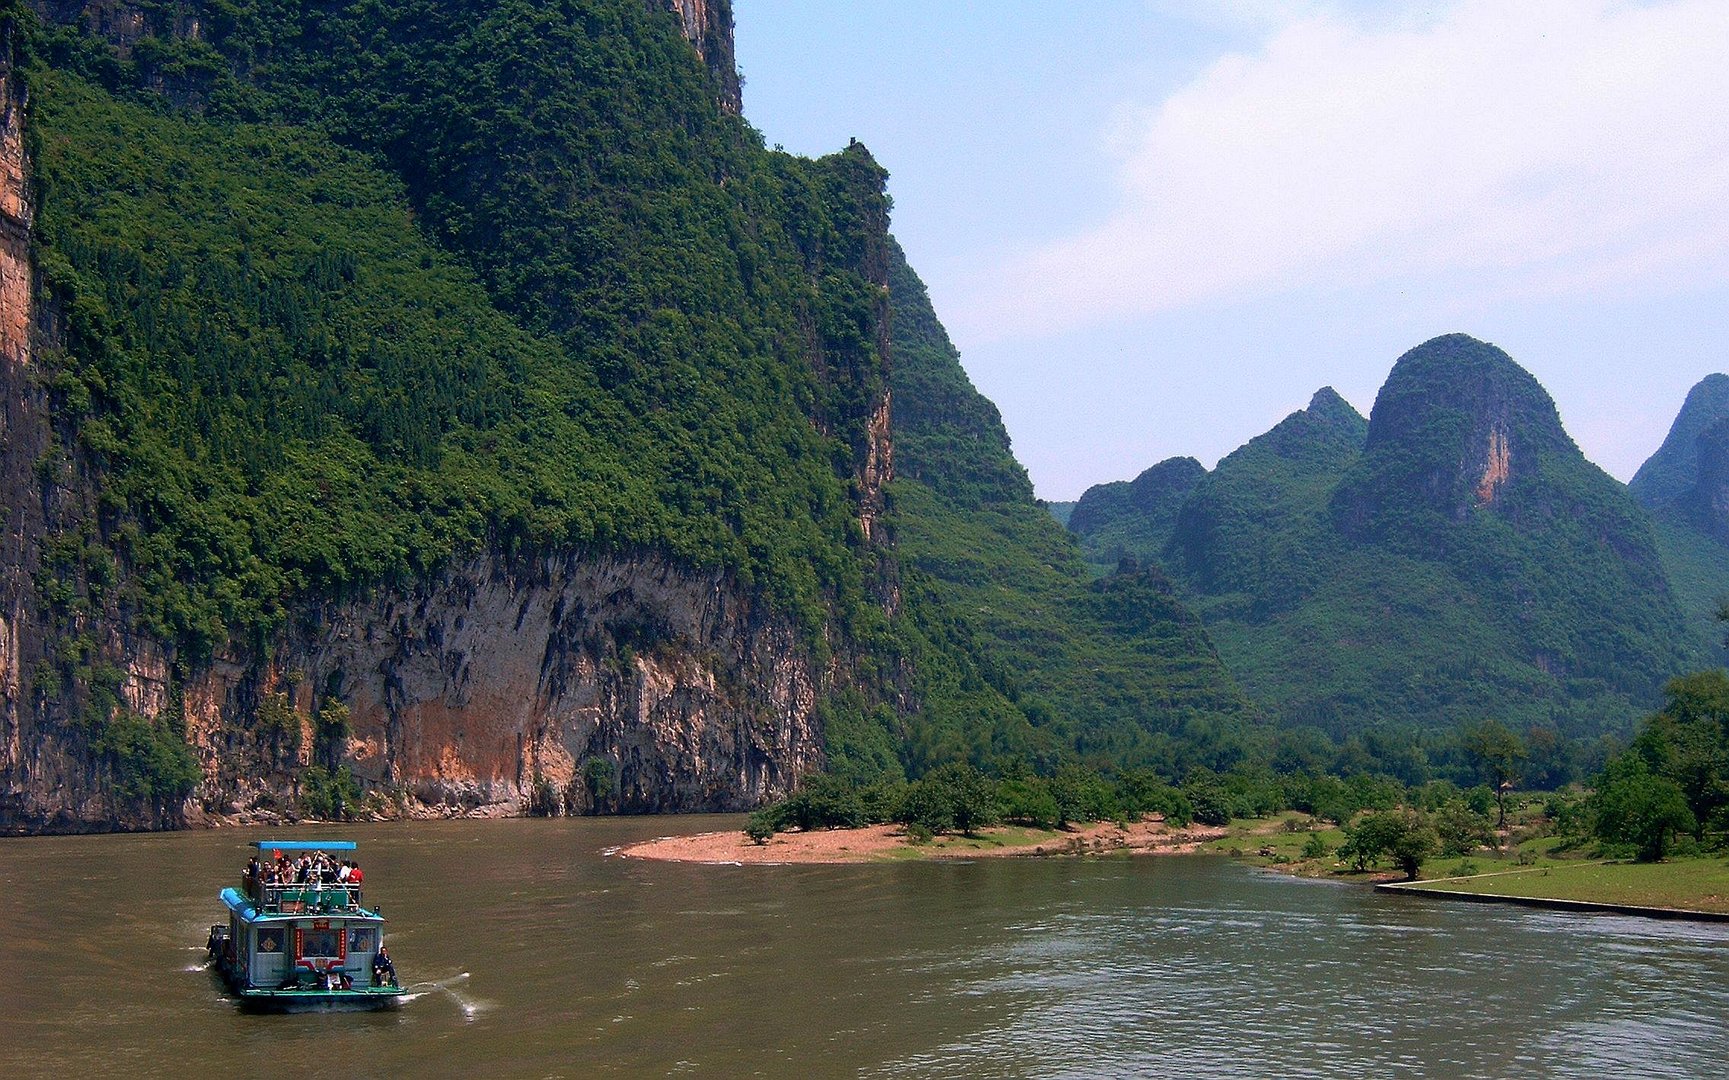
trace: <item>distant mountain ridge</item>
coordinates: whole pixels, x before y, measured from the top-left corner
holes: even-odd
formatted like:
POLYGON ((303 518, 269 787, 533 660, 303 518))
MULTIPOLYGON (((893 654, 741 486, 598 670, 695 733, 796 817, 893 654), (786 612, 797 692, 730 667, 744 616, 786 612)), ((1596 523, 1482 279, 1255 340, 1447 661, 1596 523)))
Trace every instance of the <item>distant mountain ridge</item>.
MULTIPOLYGON (((1339 735, 1396 727, 1443 731, 1483 717, 1580 736, 1623 730, 1656 699, 1661 683, 1699 655, 1666 576, 1653 522, 1620 484, 1584 459, 1540 384, 1500 349, 1459 333, 1420 344, 1397 360, 1367 421, 1330 390, 1224 459, 1186 495, 1162 544, 1158 517, 1123 509, 1104 527, 1075 529, 1091 559, 1101 559, 1098 537, 1140 535, 1146 543, 1133 554, 1162 563, 1199 609, 1227 664, 1257 701, 1287 725, 1312 725, 1339 735)), ((1109 508, 1094 488, 1081 501, 1109 508)))
POLYGON ((1729 374, 1710 374, 1692 387, 1662 445, 1638 470, 1628 488, 1655 517, 1658 542, 1666 572, 1696 638, 1704 642, 1714 656, 1722 632, 1717 615, 1729 592, 1729 374))
POLYGON ((1705 377, 1691 388, 1662 445, 1641 466, 1629 483, 1629 490, 1648 509, 1657 510, 1671 503, 1686 493, 1697 482, 1699 470, 1699 439, 1706 429, 1729 418, 1729 374, 1715 373, 1705 377))

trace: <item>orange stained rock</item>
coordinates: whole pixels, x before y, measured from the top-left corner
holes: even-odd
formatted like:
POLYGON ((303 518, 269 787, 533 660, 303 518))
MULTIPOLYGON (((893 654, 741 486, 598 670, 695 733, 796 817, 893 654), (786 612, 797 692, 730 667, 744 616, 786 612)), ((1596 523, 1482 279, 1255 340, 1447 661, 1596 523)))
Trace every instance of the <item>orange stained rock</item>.
POLYGON ((1500 429, 1490 433, 1485 470, 1475 490, 1480 503, 1491 503, 1510 474, 1510 452, 1506 436, 1500 429))

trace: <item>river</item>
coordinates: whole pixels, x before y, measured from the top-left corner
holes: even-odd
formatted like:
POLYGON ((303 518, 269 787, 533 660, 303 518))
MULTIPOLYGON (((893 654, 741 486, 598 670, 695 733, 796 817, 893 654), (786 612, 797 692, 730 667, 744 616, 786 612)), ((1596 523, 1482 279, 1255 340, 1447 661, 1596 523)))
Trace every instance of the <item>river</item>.
POLYGON ((237 1012, 202 966, 206 929, 222 915, 216 892, 236 880, 256 831, 0 840, 0 1076, 174 1075, 584 1076, 604 1075, 793 1076, 1720 1076, 1729 1058, 1729 927, 1450 903, 1270 875, 1215 857, 996 859, 965 863, 742 867, 652 863, 607 855, 614 846, 660 834, 737 826, 743 819, 689 817, 413 823, 276 831, 287 837, 353 837, 411 1000, 397 1013, 261 1017, 237 1012))

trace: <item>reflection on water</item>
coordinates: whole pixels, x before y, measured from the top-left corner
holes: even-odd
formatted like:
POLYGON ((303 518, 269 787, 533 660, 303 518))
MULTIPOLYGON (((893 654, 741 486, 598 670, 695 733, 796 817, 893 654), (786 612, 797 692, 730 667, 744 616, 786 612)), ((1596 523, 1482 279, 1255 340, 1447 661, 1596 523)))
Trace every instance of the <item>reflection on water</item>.
POLYGON ((399 1013, 265 1017, 238 1013, 202 966, 205 930, 220 915, 215 893, 239 873, 250 832, 0 841, 0 1076, 132 1073, 215 1076, 278 1069, 434 1076, 754 1075, 1538 1076, 1717 1075, 1729 1053, 1729 927, 1449 904, 1266 875, 1215 859, 1008 860, 845 867, 696 867, 623 860, 603 852, 644 836, 738 825, 738 818, 425 823, 352 827, 372 891, 390 921, 390 946, 413 997, 399 1013))

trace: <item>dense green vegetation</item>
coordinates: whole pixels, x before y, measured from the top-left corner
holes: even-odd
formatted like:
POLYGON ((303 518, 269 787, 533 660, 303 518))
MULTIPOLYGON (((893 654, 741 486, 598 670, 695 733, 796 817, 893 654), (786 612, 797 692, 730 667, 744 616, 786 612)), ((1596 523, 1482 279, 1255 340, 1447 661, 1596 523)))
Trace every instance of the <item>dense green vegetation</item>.
POLYGON ((1729 546, 1683 519, 1660 513, 1656 516, 1654 534, 1667 578, 1670 583, 1692 639, 1702 643, 1715 655, 1723 634, 1717 617, 1725 598, 1729 596, 1729 546))
MULTIPOLYGON (((1187 494, 1162 547, 1132 552, 1167 566, 1246 690, 1288 729, 1313 728, 1336 740, 1369 739, 1418 751, 1417 762, 1381 756, 1381 767, 1409 781, 1450 774, 1463 751, 1457 732, 1474 721, 1494 719, 1543 750, 1550 784, 1588 776, 1601 760, 1600 735, 1629 735, 1634 718, 1653 705, 1663 681, 1701 657, 1669 584, 1650 521, 1617 483, 1586 462, 1566 435, 1543 389, 1499 350, 1458 334, 1427 343, 1400 358, 1378 399, 1370 425, 1330 392, 1228 457, 1187 494)), ((1091 536, 1126 535, 1128 526, 1117 520, 1091 536)), ((1095 560, 1105 555, 1089 536, 1084 542, 1095 560)))
POLYGON ((838 777, 817 777, 798 794, 753 813, 745 832, 760 843, 786 829, 858 828, 864 825, 897 822, 906 825, 909 835, 922 838, 955 832, 970 836, 980 828, 1007 823, 1052 830, 1075 823, 1163 814, 1171 822, 1184 825, 1196 817, 1189 795, 1145 769, 1108 776, 1077 766, 1067 766, 1048 778, 1023 773, 1006 777, 989 776, 963 763, 953 763, 934 770, 915 782, 878 783, 861 788, 838 777))
POLYGON ((1347 778, 1321 773, 1281 773, 1247 761, 1222 774, 1196 766, 1175 786, 1153 770, 1068 766, 1043 777, 1019 769, 992 775, 962 764, 945 766, 917 781, 862 784, 837 776, 817 778, 802 793, 753 814, 746 832, 761 843, 780 830, 843 828, 898 821, 913 840, 1003 824, 1048 831, 1100 820, 1126 821, 1157 813, 1171 823, 1230 827, 1209 849, 1313 875, 1360 874, 1391 866, 1413 881, 1439 858, 1458 889, 1685 907, 1722 907, 1696 883, 1721 880, 1721 862, 1682 861, 1673 879, 1618 875, 1601 868, 1551 890, 1535 879, 1478 890, 1485 867, 1496 876, 1517 868, 1581 870, 1610 858, 1654 862, 1672 855, 1701 856, 1729 847, 1729 672, 1719 668, 1670 681, 1664 708, 1647 719, 1632 746, 1607 762, 1590 787, 1539 792, 1515 786, 1533 761, 1533 748, 1493 720, 1474 726, 1461 741, 1483 782, 1467 788, 1442 779, 1409 786, 1389 776, 1358 772, 1347 778), (1631 887, 1650 894, 1644 901, 1620 892, 1631 887))
MULTIPOLYGON (((165 644, 179 674, 231 646, 259 656, 307 605, 426 577, 448 561, 485 550, 519 558, 568 549, 652 551, 692 567, 724 569, 796 620, 819 664, 839 651, 861 676, 818 704, 834 772, 851 783, 899 782, 951 764, 1052 778, 1077 760, 1156 768, 1167 778, 1265 756, 1268 743, 1199 626, 1158 571, 1127 568, 1098 582, 1035 499, 993 407, 968 382, 919 282, 888 238, 884 172, 859 145, 814 162, 769 150, 745 121, 716 107, 716 84, 667 11, 637 0, 310 4, 293 0, 139 6, 139 24, 40 23, 13 2, 30 93, 40 299, 56 330, 40 359, 59 444, 36 467, 42 483, 90 495, 83 522, 53 538, 40 584, 63 636, 38 682, 51 696, 88 697, 97 645, 82 628, 106 616, 165 644), (895 469, 883 525, 892 547, 867 544, 859 519, 873 410, 887 386, 892 301, 895 469)), ((280 761, 305 752, 301 802, 320 813, 353 804, 337 710, 320 709, 303 750, 298 717, 269 697, 249 726, 280 761)), ((172 789, 183 777, 165 760, 158 779, 172 789)))
POLYGON ((1090 762, 1153 767, 1173 781, 1198 764, 1218 768, 1265 753, 1265 739, 1200 628, 1157 570, 1133 568, 1094 582, 1073 541, 1036 501, 994 407, 972 387, 918 280, 897 249, 890 268, 895 357, 892 372, 897 478, 890 491, 908 620, 900 647, 912 666, 919 716, 909 735, 909 766, 915 775, 934 763, 958 759, 999 771, 1015 760, 1048 777, 1071 752, 1090 762))
MULTIPOLYGON (((232 632, 273 627, 287 598, 412 575, 485 541, 513 550, 572 545, 663 548, 693 564, 735 567, 817 630, 833 611, 852 618, 866 607, 849 486, 862 402, 875 392, 874 289, 860 272, 859 219, 882 215, 881 173, 860 150, 815 163, 764 152, 751 132, 712 108, 702 70, 670 21, 613 16, 612 33, 549 32, 547 10, 504 7, 477 21, 470 50, 509 39, 570 50, 535 70, 547 86, 504 86, 499 56, 477 70, 429 50, 395 80, 359 80, 371 52, 325 54, 323 37, 271 42, 272 65, 248 85, 215 78, 205 115, 179 113, 128 84, 149 81, 146 60, 117 66, 71 30, 46 35, 37 52, 104 76, 123 97, 39 65, 31 73, 43 291, 65 324, 65 347, 50 357, 64 430, 103 472, 107 537, 128 571, 128 606, 145 629, 203 652, 232 632), (632 130, 603 103, 634 95, 655 102, 632 130), (433 115, 458 124, 472 144, 429 143, 433 115), (305 120, 307 127, 213 121, 233 112, 305 120), (528 89, 545 91, 532 118, 500 107, 528 89), (380 170, 378 140, 400 140, 400 171, 380 170), (386 84, 410 100, 378 100, 386 84)), ((263 49, 248 34, 295 24, 289 12, 260 11, 216 39, 227 50, 263 49)), ((372 27, 361 39, 386 52, 391 40, 359 10, 345 16, 372 27)), ((443 20, 480 14, 434 4, 443 20)))
POLYGON ((1610 761, 1598 781, 1592 804, 1594 834, 1607 844, 1635 854, 1642 861, 1658 861, 1671 850, 1676 834, 1690 834, 1694 845, 1716 847, 1729 845, 1729 672, 1716 668, 1672 680, 1666 688, 1664 708, 1647 719, 1630 748, 1610 761))
POLYGON ((1101 574, 1110 572, 1126 558, 1140 559, 1164 550, 1175 527, 1177 516, 1187 497, 1207 472, 1193 457, 1170 458, 1145 470, 1133 480, 1100 484, 1088 489, 1067 518, 1058 519, 1082 540, 1087 559, 1101 574))

